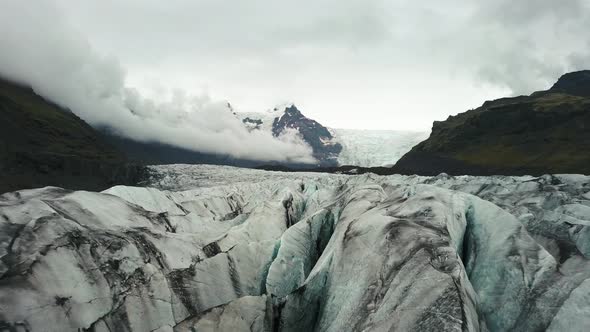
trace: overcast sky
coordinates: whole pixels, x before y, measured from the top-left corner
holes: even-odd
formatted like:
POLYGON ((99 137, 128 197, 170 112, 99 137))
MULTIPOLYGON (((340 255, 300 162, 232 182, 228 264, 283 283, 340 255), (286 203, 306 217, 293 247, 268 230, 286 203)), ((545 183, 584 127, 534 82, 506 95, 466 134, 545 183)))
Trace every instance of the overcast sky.
POLYGON ((90 89, 100 88, 108 91, 92 91, 95 96, 111 95, 132 88, 158 102, 173 94, 197 96, 199 100, 229 101, 237 111, 262 111, 284 102, 293 102, 307 115, 328 126, 339 128, 428 130, 433 121, 479 106, 487 99, 516 94, 525 94, 548 88, 563 72, 590 68, 590 0, 450 0, 446 1, 318 0, 281 1, 275 0, 173 0, 40 0, 36 1, 0 0, 0 47, 0 63, 5 71, 29 71, 23 77, 37 81, 36 90, 63 89, 52 94, 68 100, 80 81, 89 81, 90 89), (70 74, 73 59, 78 62, 79 74, 70 74))
POLYGON ((590 67, 590 6, 588 0, 490 0, 410 1, 322 0, 281 1, 273 0, 223 1, 215 0, 181 0, 171 1, 149 0, 59 0, 60 7, 69 22, 85 35, 97 50, 117 57, 127 72, 128 83, 149 93, 179 87, 189 91, 209 94, 216 99, 227 99, 240 111, 262 111, 282 102, 293 101, 308 115, 329 126, 349 128, 406 129, 428 130, 433 122, 480 105, 484 100, 511 94, 529 93, 546 88, 565 71, 590 67))

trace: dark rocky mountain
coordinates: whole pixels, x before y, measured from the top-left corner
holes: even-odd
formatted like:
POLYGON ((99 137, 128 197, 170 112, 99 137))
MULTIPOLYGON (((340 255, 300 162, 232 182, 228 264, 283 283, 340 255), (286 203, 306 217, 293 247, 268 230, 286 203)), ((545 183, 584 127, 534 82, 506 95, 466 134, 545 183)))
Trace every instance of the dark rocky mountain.
POLYGON ((434 122, 430 137, 416 146, 399 160, 392 170, 393 173, 433 175, 443 172, 450 174, 485 175, 497 174, 518 175, 524 174, 537 175, 551 173, 575 173, 590 174, 590 70, 564 74, 553 87, 546 91, 535 92, 529 96, 522 96, 486 101, 481 107, 453 116, 442 122, 434 122))
POLYGON ((313 151, 313 155, 318 161, 318 166, 325 167, 338 166, 337 158, 342 149, 342 145, 334 140, 333 136, 327 128, 318 122, 303 115, 299 109, 293 104, 289 104, 281 107, 276 107, 271 111, 264 113, 242 113, 242 120, 244 124, 253 130, 270 130, 275 138, 282 134, 288 129, 295 129, 306 143, 309 144, 313 151))
POLYGON ((48 186, 57 186, 71 189, 102 190, 117 184, 132 184, 139 180, 143 168, 129 163, 125 155, 106 142, 102 136, 90 126, 71 112, 67 111, 37 95, 32 89, 0 79, 0 193, 20 189, 48 186))

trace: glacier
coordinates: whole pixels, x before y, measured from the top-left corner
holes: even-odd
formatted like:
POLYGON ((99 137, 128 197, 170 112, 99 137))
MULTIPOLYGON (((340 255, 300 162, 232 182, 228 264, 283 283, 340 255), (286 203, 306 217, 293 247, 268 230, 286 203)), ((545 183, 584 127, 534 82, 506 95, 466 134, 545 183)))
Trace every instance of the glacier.
POLYGON ((385 130, 367 130, 345 129, 330 129, 336 141, 340 143, 343 148, 339 155, 337 160, 339 165, 350 165, 364 167, 371 167, 392 166, 405 154, 411 150, 414 146, 428 138, 431 132, 423 131, 407 131, 385 130))
POLYGON ((405 176, 347 175, 316 173, 287 173, 203 165, 152 166, 145 187, 117 186, 101 192, 71 191, 54 187, 18 191, 0 195, 0 330, 15 331, 457 331, 587 331, 590 324, 590 177, 579 175, 547 175, 540 177, 405 176))

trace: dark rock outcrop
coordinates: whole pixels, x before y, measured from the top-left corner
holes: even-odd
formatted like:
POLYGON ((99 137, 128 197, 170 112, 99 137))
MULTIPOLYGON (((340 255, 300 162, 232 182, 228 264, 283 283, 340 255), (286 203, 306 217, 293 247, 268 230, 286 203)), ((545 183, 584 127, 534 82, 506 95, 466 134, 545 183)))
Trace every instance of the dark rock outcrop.
MULTIPOLYGON (((299 135, 301 139, 311 147, 313 156, 318 163, 312 164, 303 164, 297 165, 282 163, 275 163, 272 167, 285 167, 297 169, 308 169, 311 167, 335 167, 339 165, 337 159, 343 148, 337 141, 328 128, 316 121, 307 117, 293 104, 286 104, 275 108, 266 112, 258 113, 242 113, 239 115, 242 121, 249 130, 261 130, 270 132, 273 136, 277 137, 287 134, 289 130, 294 131, 299 135)), ((256 166, 266 166, 267 162, 256 166)))
POLYGON ((336 159, 338 155, 342 150, 341 144, 332 142, 333 137, 327 128, 316 121, 306 117, 299 111, 295 105, 289 105, 285 110, 283 115, 274 119, 272 130, 273 136, 278 136, 287 128, 297 129, 304 141, 308 143, 311 147, 315 158, 324 166, 337 165, 336 159))
POLYGON ((551 87, 550 91, 555 92, 560 92, 568 94, 577 96, 590 97, 590 70, 584 70, 582 71, 573 72, 565 74, 551 87))
POLYGON ((434 122, 430 137, 416 146, 397 162, 392 171, 405 174, 434 175, 443 172, 450 174, 487 175, 495 174, 518 175, 526 174, 535 175, 551 173, 575 173, 590 174, 590 71, 581 71, 563 75, 551 89, 534 93, 529 96, 521 96, 485 102, 481 107, 453 116, 442 122, 434 122))
POLYGON ((49 186, 58 186, 71 189, 102 190, 117 184, 134 184, 142 177, 143 167, 129 163, 124 155, 104 141, 103 137, 90 126, 71 112, 67 111, 37 95, 32 89, 0 79, 0 193, 21 189, 49 186))

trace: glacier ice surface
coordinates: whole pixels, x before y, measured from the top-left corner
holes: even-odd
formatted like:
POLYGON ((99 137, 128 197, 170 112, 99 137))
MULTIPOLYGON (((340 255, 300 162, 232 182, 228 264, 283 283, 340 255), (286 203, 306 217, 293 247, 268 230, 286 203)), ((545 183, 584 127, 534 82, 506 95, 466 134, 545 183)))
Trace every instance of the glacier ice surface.
POLYGON ((550 175, 539 177, 459 177, 379 176, 368 174, 353 176, 310 173, 286 173, 200 165, 151 166, 148 188, 116 186, 101 193, 74 191, 51 187, 8 193, 0 196, 0 330, 19 331, 342 331, 540 331, 586 331, 590 323, 590 273, 589 254, 590 232, 590 177, 575 175, 550 175))

